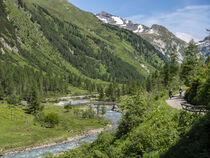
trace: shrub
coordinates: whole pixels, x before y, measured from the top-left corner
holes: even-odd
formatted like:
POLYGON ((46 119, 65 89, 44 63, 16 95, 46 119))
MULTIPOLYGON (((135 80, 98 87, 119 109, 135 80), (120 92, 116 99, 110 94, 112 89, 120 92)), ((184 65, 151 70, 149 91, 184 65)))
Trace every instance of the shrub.
POLYGON ((70 103, 65 105, 64 104, 64 109, 68 110, 67 111, 68 113, 71 108, 72 110, 72 104, 70 103))
POLYGON ((19 97, 12 95, 8 97, 7 96, 7 100, 8 104, 17 105, 19 102, 19 97))
POLYGON ((55 113, 50 113, 46 115, 44 120, 45 124, 45 127, 49 128, 53 128, 57 125, 59 124, 59 118, 57 114, 55 113))
POLYGON ((92 109, 94 108, 89 107, 91 108, 86 109, 88 110, 83 111, 82 116, 84 118, 90 119, 95 117, 95 113, 96 114, 94 110, 92 109))
POLYGON ((75 114, 73 115, 79 116, 81 114, 82 110, 76 109, 74 109, 73 113, 75 114))
POLYGON ((42 126, 48 128, 53 128, 57 125, 59 124, 59 118, 57 114, 55 113, 50 113, 46 114, 42 112, 40 113, 38 113, 35 117, 35 121, 39 122, 41 125, 42 126))

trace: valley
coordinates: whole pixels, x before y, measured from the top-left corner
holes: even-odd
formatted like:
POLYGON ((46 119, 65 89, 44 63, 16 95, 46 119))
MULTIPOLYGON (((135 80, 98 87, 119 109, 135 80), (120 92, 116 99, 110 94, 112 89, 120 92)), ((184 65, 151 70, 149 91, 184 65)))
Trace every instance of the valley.
MULTIPOLYGON (((119 16, 115 16, 120 10, 110 13, 103 11, 99 13, 85 11, 74 5, 73 1, 63 0, 0 0, 0 158, 19 158, 23 157, 34 158, 40 157, 47 158, 149 158, 153 157, 162 158, 206 158, 210 156, 209 145, 209 133, 210 79, 209 35, 199 42, 186 42, 178 37, 165 26, 155 23, 147 26, 142 23, 135 23, 119 16), (192 110, 203 106, 205 113, 200 113, 195 110, 190 112, 181 107, 181 102, 191 105, 192 110), (179 97, 178 93, 181 88, 184 96, 179 97)), ((175 10, 180 14, 183 10, 192 11, 201 7, 189 7, 175 10)), ((167 20, 175 15, 168 13, 167 20)), ((190 30, 198 25, 188 26, 190 30)), ((209 8, 201 6, 204 11, 209 8)), ((210 34, 208 29, 205 34, 210 34)), ((144 10, 143 6, 139 12, 144 10)), ((194 19, 189 18, 187 22, 194 19)), ((174 24, 174 28, 178 27, 174 24)))

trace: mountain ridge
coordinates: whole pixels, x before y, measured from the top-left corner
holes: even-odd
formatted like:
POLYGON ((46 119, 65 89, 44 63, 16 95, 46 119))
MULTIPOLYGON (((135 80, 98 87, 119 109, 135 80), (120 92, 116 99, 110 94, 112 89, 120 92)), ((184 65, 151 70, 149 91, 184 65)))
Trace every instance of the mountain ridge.
POLYGON ((196 44, 198 48, 198 53, 199 53, 203 54, 205 58, 210 55, 210 35, 206 37, 202 40, 196 43, 196 44))
POLYGON ((175 45, 177 48, 177 49, 180 60, 183 58, 183 50, 187 47, 187 43, 184 41, 178 38, 171 32, 166 28, 163 26, 156 24, 154 24, 150 27, 148 27, 142 24, 135 24, 133 23, 129 20, 124 19, 118 16, 115 16, 106 12, 102 11, 102 12, 96 14, 96 17, 100 19, 102 22, 107 23, 114 25, 116 25, 122 28, 130 30, 139 35, 143 38, 150 42, 153 46, 165 55, 169 55, 175 45))

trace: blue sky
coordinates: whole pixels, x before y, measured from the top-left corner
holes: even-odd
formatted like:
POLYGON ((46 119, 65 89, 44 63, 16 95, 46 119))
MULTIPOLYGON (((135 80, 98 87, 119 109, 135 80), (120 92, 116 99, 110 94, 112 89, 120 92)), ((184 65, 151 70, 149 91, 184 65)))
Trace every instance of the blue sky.
POLYGON ((105 11, 114 15, 120 16, 120 17, 132 20, 134 23, 138 23, 143 24, 147 26, 151 26, 153 24, 158 24, 166 26, 167 28, 175 34, 181 35, 188 34, 194 37, 194 39, 202 39, 209 34, 205 31, 208 27, 210 30, 210 0, 68 0, 72 3, 81 9, 87 11, 91 12, 95 14, 101 11, 105 11))

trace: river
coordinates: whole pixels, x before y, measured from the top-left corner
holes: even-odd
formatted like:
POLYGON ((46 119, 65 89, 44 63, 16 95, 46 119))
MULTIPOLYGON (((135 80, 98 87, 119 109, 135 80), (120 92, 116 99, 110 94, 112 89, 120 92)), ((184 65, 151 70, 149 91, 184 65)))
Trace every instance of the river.
MULTIPOLYGON (((97 135, 91 135, 93 136, 88 136, 79 140, 73 141, 68 143, 55 145, 50 147, 46 147, 41 149, 36 149, 28 151, 26 151, 19 153, 3 156, 0 158, 36 158, 40 157, 44 154, 46 153, 50 153, 54 154, 58 152, 65 151, 71 149, 73 149, 79 147, 82 142, 88 142, 90 143, 94 141, 97 137, 97 135)), ((106 108, 106 115, 105 117, 113 122, 113 128, 116 128, 117 126, 117 122, 121 119, 122 115, 121 113, 117 112, 111 110, 111 108, 106 108)))

